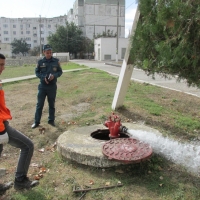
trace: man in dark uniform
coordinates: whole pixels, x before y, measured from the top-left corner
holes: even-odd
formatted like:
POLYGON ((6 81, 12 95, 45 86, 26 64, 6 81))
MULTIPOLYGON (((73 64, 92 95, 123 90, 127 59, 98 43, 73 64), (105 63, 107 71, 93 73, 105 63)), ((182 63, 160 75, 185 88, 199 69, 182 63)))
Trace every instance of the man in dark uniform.
POLYGON ((58 59, 53 57, 52 54, 52 50, 51 46, 47 44, 43 46, 43 52, 45 56, 43 59, 39 60, 36 68, 35 71, 36 76, 40 79, 40 83, 38 87, 37 103, 36 108, 35 117, 35 121, 33 125, 32 123, 32 128, 35 128, 39 126, 42 114, 42 112, 46 96, 47 96, 48 103, 49 107, 49 112, 48 123, 53 126, 55 126, 55 103, 57 88, 57 78, 61 76, 63 72, 58 59))

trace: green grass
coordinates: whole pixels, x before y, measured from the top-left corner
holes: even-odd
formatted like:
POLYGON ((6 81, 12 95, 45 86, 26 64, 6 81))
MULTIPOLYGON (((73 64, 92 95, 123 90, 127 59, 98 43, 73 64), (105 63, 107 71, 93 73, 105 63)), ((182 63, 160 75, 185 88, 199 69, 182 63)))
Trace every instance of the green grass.
MULTIPOLYGON (((35 75, 35 70, 36 64, 34 65, 18 66, 5 66, 5 69, 1 76, 1 79, 5 79, 18 77, 22 76, 35 75)), ((61 63, 61 66, 63 70, 69 70, 81 68, 87 68, 87 67, 82 65, 82 66, 79 65, 75 63, 69 62, 67 63, 61 63)))
MULTIPOLYGON (((113 167, 104 169, 82 165, 64 159, 56 152, 40 154, 37 159, 38 152, 35 152, 33 159, 35 163, 40 163, 50 170, 40 181, 40 185, 29 191, 17 192, 13 190, 10 194, 11 199, 16 200, 67 200, 75 200, 80 198, 82 194, 74 194, 72 190, 73 185, 97 187, 104 186, 107 181, 112 185, 120 181, 123 185, 122 187, 87 192, 85 199, 90 200, 136 200, 140 199, 147 200, 200 200, 200 181, 198 176, 194 176, 186 172, 183 167, 177 166, 158 155, 154 154, 151 159, 145 162, 128 166, 113 167), (92 186, 88 184, 89 180, 93 180, 96 183, 92 186), (123 173, 117 173, 116 170, 121 170, 123 173)), ((192 138, 199 138, 200 126, 200 120, 199 116, 200 110, 200 103, 199 98, 150 85, 131 82, 128 89, 124 104, 121 108, 114 112, 121 117, 122 124, 129 119, 129 123, 142 121, 154 128, 161 130, 164 135, 180 139, 184 137, 187 142, 192 138)), ((71 111, 69 107, 75 107, 81 103, 87 103, 91 105, 78 116, 71 120, 78 124, 74 126, 86 126, 87 123, 91 124, 98 124, 104 122, 111 113, 111 106, 118 78, 110 76, 108 73, 95 69, 89 69, 65 73, 59 78, 58 85, 58 90, 56 102, 61 102, 58 109, 65 114, 76 113, 73 108, 71 111)), ((23 123, 23 131, 26 127, 27 134, 31 134, 35 145, 35 151, 39 148, 45 147, 55 142, 56 138, 63 132, 73 127, 73 125, 66 125, 66 127, 59 125, 55 131, 45 133, 45 135, 39 135, 37 130, 30 130, 29 125, 23 123)), ((19 89, 23 91, 25 84, 37 87, 38 80, 28 80, 30 81, 18 82, 15 84, 4 84, 5 91, 12 93, 14 91, 19 89)), ((30 110, 26 103, 22 108, 21 112, 30 110)), ((14 120, 17 124, 18 117, 14 120)))

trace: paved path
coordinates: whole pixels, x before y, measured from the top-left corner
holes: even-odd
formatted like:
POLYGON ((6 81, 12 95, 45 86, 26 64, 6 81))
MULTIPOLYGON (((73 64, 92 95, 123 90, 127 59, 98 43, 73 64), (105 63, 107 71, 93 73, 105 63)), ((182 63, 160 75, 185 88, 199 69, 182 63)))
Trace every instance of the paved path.
MULTIPOLYGON (((188 87, 186 83, 187 82, 181 81, 182 82, 177 82, 175 78, 167 79, 160 77, 162 76, 156 75, 154 80, 151 77, 146 75, 144 71, 139 69, 134 68, 131 79, 139 82, 143 82, 151 84, 177 91, 182 92, 199 97, 200 97, 200 89, 199 89, 195 87, 188 87)), ((121 66, 119 65, 115 65, 114 62, 112 63, 108 63, 100 62, 92 60, 72 60, 72 62, 90 67, 96 68, 107 72, 111 74, 119 76, 121 70, 121 66), (110 64, 114 64, 114 65, 110 65, 110 64)))
MULTIPOLYGON (((12 78, 8 79, 2 79, 2 83, 14 82, 17 81, 26 80, 30 79, 37 78, 36 75, 28 75, 30 76, 25 76, 12 78)), ((77 69, 67 70, 63 70, 63 72, 77 71, 81 69, 82 70, 86 68, 79 68, 77 69)))
MULTIPOLYGON (((155 79, 153 79, 149 76, 146 75, 145 72, 139 69, 134 69, 132 75, 131 79, 139 82, 143 82, 169 89, 182 92, 199 97, 200 97, 200 91, 198 88, 194 87, 188 87, 186 83, 184 81, 178 82, 177 82, 175 78, 170 79, 165 79, 158 75, 155 76, 155 79)), ((91 68, 96 68, 107 72, 113 75, 119 76, 121 70, 121 66, 117 64, 113 63, 107 63, 91 60, 72 60, 70 61, 81 65, 85 65, 91 68)), ((13 78, 9 79, 3 79, 2 82, 4 83, 16 81, 31 79, 36 78, 36 76, 34 75, 29 75, 31 76, 26 76, 13 78)), ((63 72, 65 72, 74 71, 74 70, 63 70, 63 72)), ((84 68, 79 68, 81 69, 75 69, 75 70, 79 70, 84 68)))

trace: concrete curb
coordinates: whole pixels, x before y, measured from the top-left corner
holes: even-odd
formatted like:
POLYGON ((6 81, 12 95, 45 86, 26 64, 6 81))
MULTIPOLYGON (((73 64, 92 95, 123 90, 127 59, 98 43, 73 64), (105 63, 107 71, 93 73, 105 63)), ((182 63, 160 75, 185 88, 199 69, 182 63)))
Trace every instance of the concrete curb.
POLYGON ((122 64, 119 64, 110 62, 108 63, 104 63, 105 65, 109 65, 119 67, 121 67, 122 64))

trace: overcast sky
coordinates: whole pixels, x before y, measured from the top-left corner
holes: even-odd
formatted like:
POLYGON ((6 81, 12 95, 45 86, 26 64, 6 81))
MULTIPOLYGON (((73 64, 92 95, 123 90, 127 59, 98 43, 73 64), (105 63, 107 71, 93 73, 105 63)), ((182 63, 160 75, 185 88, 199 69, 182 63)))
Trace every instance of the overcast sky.
MULTIPOLYGON (((33 17, 39 17, 40 14, 41 16, 42 17, 54 17, 66 14, 69 10, 69 9, 73 8, 73 3, 74 5, 75 0, 6 0, 0 4, 0 17, 14 18, 33 17)), ((132 24, 137 6, 137 5, 134 0, 126 0, 125 9, 125 35, 127 36, 129 32, 130 29, 131 31, 132 24)))

